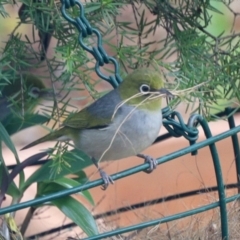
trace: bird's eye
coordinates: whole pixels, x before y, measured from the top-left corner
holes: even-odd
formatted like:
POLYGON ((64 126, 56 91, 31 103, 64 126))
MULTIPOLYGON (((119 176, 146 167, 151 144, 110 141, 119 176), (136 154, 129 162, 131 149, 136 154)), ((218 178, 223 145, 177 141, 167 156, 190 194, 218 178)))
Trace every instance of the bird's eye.
POLYGON ((32 87, 29 92, 29 95, 34 98, 38 98, 40 94, 40 89, 37 87, 32 87))
POLYGON ((145 84, 142 84, 140 87, 140 92, 143 93, 148 93, 150 90, 150 86, 145 84))

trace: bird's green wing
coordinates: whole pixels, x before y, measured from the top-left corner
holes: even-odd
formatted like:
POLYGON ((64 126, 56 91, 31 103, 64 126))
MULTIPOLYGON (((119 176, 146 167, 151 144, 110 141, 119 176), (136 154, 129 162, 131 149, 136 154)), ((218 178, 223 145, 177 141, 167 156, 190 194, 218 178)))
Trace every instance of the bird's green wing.
POLYGON ((70 114, 70 116, 63 122, 63 126, 67 126, 72 128, 81 129, 90 129, 95 128, 93 129, 99 128, 103 128, 108 126, 111 122, 111 117, 110 119, 97 117, 88 112, 87 109, 84 109, 79 112, 70 114))
MULTIPOLYGON (((63 125, 66 126, 78 129, 89 129, 93 128, 95 129, 99 128, 104 128, 111 124, 113 115, 117 105, 119 104, 121 100, 117 91, 113 90, 84 109, 76 113, 71 114, 64 122, 63 125)), ((120 109, 118 112, 119 113, 120 109)))

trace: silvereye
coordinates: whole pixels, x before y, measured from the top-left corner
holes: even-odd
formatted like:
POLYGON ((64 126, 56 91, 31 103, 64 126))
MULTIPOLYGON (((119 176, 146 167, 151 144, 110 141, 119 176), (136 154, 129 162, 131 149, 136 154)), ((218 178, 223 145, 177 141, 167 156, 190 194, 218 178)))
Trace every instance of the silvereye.
POLYGON ((44 98, 53 94, 47 91, 42 81, 37 77, 33 75, 29 74, 22 74, 22 82, 20 75, 10 75, 15 73, 8 71, 3 71, 6 77, 10 82, 0 86, 0 121, 6 118, 11 112, 20 113, 24 110, 24 112, 32 112, 35 108, 39 102, 41 98, 44 98))
POLYGON ((79 112, 71 114, 63 123, 63 127, 31 143, 22 149, 26 149, 40 143, 47 141, 67 141, 72 140, 76 148, 81 150, 90 156, 97 167, 104 182, 103 189, 105 190, 110 183, 114 181, 98 166, 98 162, 102 161, 122 159, 123 158, 136 155, 145 159, 145 162, 150 162, 150 168, 145 172, 150 173, 157 165, 156 160, 146 155, 140 153, 152 144, 158 135, 162 124, 161 102, 163 96, 167 94, 167 90, 163 88, 164 85, 162 77, 158 72, 146 69, 141 69, 129 74, 119 86, 79 112))

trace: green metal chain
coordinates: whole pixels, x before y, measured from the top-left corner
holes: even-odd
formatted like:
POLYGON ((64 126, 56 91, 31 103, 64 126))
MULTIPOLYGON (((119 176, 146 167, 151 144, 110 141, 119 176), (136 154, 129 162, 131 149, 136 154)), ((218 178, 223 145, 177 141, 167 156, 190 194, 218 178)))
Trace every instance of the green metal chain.
MULTIPOLYGON (((182 136, 189 141, 190 145, 191 145, 195 144, 198 138, 199 134, 199 132, 197 128, 196 129, 196 124, 194 125, 188 124, 190 123, 186 124, 185 123, 180 113, 173 111, 168 107, 167 107, 162 110, 164 120, 163 121, 163 125, 168 131, 171 136, 176 137, 182 137, 182 136)), ((193 155, 197 155, 197 150, 196 150, 191 153, 193 155)))
POLYGON ((84 8, 82 4, 77 0, 61 0, 62 6, 61 5, 61 10, 62 14, 65 19, 76 27, 79 32, 79 38, 78 38, 80 46, 85 50, 91 54, 92 54, 95 59, 96 59, 95 70, 98 76, 103 79, 109 82, 114 88, 117 87, 122 80, 119 73, 119 65, 115 58, 109 56, 104 49, 102 45, 102 39, 101 35, 98 30, 92 27, 91 26, 89 22, 86 18, 84 12, 84 8), (108 64, 111 63, 114 65, 115 72, 114 75, 107 76, 102 73, 100 69, 100 67, 104 66, 104 64, 108 64), (90 47, 85 44, 83 40, 85 38, 89 36, 92 36, 94 34, 97 38, 97 46, 95 47, 90 47), (75 19, 69 16, 66 11, 68 9, 75 6, 76 4, 79 8, 80 12, 79 17, 75 18, 75 19))

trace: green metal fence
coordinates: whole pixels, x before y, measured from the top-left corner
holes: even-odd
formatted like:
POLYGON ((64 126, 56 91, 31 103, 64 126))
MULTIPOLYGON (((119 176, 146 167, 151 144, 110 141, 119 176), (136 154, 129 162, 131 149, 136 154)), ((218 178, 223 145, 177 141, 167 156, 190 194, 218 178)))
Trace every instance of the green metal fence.
MULTIPOLYGON (((232 115, 235 109, 228 108, 221 114, 227 116, 230 130, 215 136, 212 136, 208 123, 201 115, 195 114, 191 116, 187 124, 183 120, 180 114, 167 107, 163 111, 164 120, 163 124, 169 133, 158 138, 155 143, 163 140, 168 137, 185 137, 189 142, 190 146, 157 159, 159 165, 163 164, 176 158, 190 153, 195 156, 198 150, 205 147, 209 147, 214 165, 217 187, 210 190, 218 192, 219 201, 210 204, 177 214, 170 216, 164 217, 119 229, 103 233, 96 236, 85 238, 87 240, 101 239, 133 231, 179 219, 206 211, 215 208, 219 208, 221 221, 222 239, 229 239, 228 226, 227 203, 237 200, 240 196, 240 193, 230 197, 226 197, 225 192, 226 187, 224 184, 219 156, 216 147, 216 142, 226 138, 231 137, 234 151, 237 175, 240 176, 240 165, 239 144, 237 134, 240 130, 240 126, 235 127, 234 118, 232 115), (199 125, 203 129, 207 140, 196 143, 198 136, 198 129, 199 125)), ((61 11, 65 19, 74 25, 79 30, 79 43, 81 47, 93 55, 96 60, 95 70, 99 77, 109 82, 114 88, 122 81, 119 72, 118 62, 107 54, 102 46, 102 38, 98 30, 92 27, 84 15, 84 8, 82 4, 76 0, 62 0, 62 4, 61 11), (107 76, 102 73, 100 69, 103 65, 113 63, 115 71, 113 75, 107 76), (79 6, 80 12, 80 16, 74 19, 67 14, 67 8, 79 6), (85 44, 83 38, 93 35, 97 38, 97 46, 90 47, 85 44)), ((0 215, 43 203, 55 199, 99 186, 103 184, 102 178, 73 188, 25 202, 20 203, 0 209, 0 215)), ((147 163, 112 175, 112 179, 116 180, 127 177, 147 169, 149 166, 147 163)), ((174 199, 175 196, 165 197, 153 202, 156 204, 160 202, 174 199)), ((110 215, 113 213, 109 212, 95 217, 96 218, 110 215)), ((123 212, 127 210, 123 208, 115 211, 117 212, 123 212)), ((239 182, 230 187, 239 187, 239 182)), ((43 152, 38 156, 44 157, 43 152)), ((196 194, 195 191, 189 194, 196 194)), ((177 197, 181 197, 180 193, 177 197)), ((141 207, 141 205, 133 207, 141 207)))

